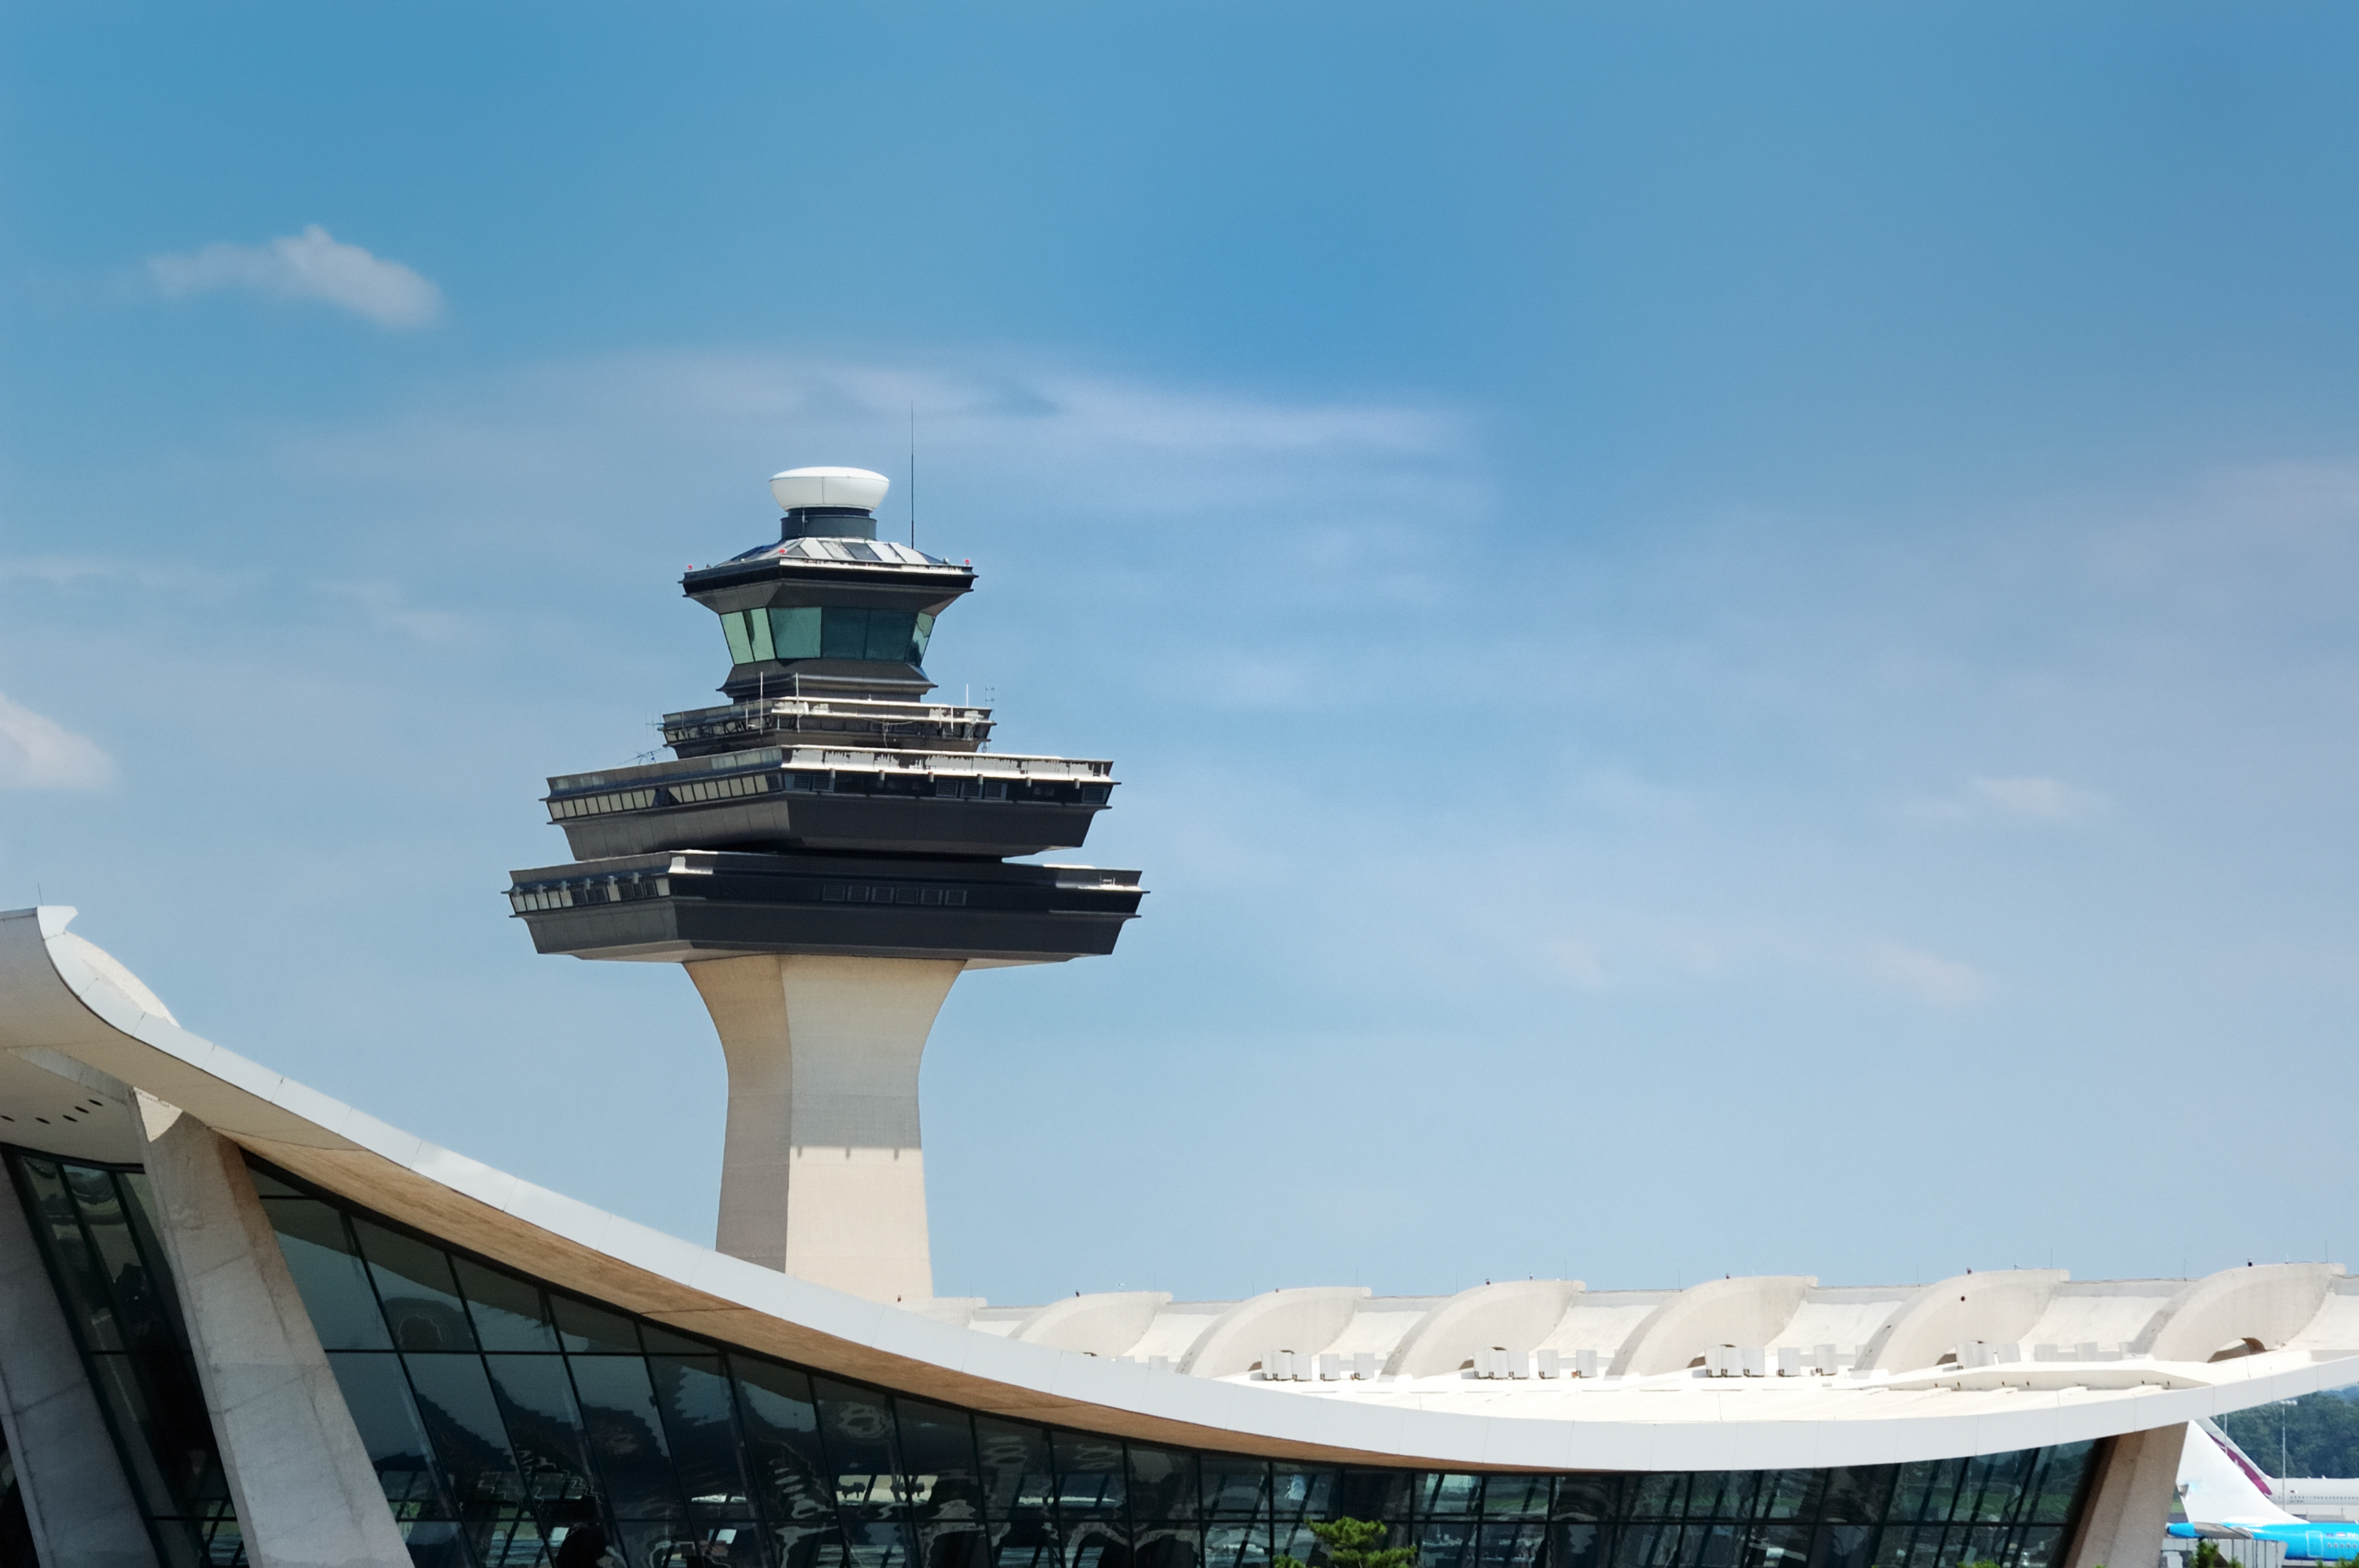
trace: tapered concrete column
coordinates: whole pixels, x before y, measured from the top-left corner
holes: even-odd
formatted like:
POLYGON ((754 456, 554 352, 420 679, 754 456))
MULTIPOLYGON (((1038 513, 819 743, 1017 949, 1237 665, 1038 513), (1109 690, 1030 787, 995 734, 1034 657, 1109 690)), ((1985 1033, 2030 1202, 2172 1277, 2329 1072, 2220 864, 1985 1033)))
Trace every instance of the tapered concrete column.
POLYGON ((919 1061, 931 1026, 963 963, 946 960, 763 955, 685 965, 713 1018, 727 1058, 730 1093, 716 1248, 728 1254, 870 1299, 916 1303, 932 1298, 918 1098, 919 1061))
POLYGON ((16 1195, 0 1175, 0 1417, 41 1568, 154 1568, 157 1559, 147 1530, 16 1195))
POLYGON ((2176 1488, 2178 1470, 2189 1427, 2179 1424, 2114 1437, 2107 1445, 2071 1552, 2068 1568, 2140 1568, 2158 1561, 2176 1488))
POLYGON ((136 1097, 147 1173, 159 1210, 158 1220, 249 1557, 257 1568, 410 1568, 411 1560, 239 1152, 192 1117, 141 1091, 136 1097))

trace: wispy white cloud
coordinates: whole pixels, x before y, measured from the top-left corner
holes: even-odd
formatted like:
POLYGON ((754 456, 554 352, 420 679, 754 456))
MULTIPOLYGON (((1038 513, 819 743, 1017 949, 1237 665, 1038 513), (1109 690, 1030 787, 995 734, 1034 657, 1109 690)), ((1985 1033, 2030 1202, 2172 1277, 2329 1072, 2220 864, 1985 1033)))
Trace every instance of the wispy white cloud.
POLYGON ((1699 803, 1696 792, 1649 779, 1625 765, 1610 764, 1588 771, 1571 785, 1576 796, 1593 806, 1620 816, 1646 819, 1666 819, 1692 816, 1699 803))
POLYGON ((392 632, 428 644, 444 644, 455 639, 465 626, 462 619, 451 612, 414 605, 397 585, 381 581, 341 581, 318 584, 320 591, 329 598, 351 605, 373 628, 392 632))
POLYGON ((1249 525, 1257 550, 1366 558, 1371 543, 1400 537, 1413 524, 1463 525, 1488 503, 1467 417, 1445 407, 1337 398, 1294 399, 1237 388, 1158 384, 1009 354, 989 364, 880 368, 794 354, 625 354, 538 366, 489 384, 460 388, 391 420, 295 435, 280 460, 352 496, 363 489, 412 516, 424 491, 500 508, 505 536, 533 517, 575 539, 609 515, 643 531, 648 504, 676 505, 723 473, 750 516, 767 510, 761 475, 804 462, 858 462, 896 478, 886 515, 903 515, 906 424, 915 405, 920 460, 919 545, 929 542, 928 521, 970 515, 983 497, 1026 497, 1021 514, 1232 535, 1249 525))
POLYGON ((94 557, 56 556, 20 559, 0 559, 0 583, 34 582, 52 587, 61 587, 118 576, 121 570, 120 563, 94 557))
POLYGON ((431 324, 441 313, 441 293, 432 282, 403 264, 375 255, 365 248, 337 240, 316 223, 299 234, 276 238, 260 246, 217 243, 190 254, 152 256, 147 263, 149 276, 162 294, 178 297, 229 288, 247 289, 276 296, 316 300, 346 308, 388 329, 413 329, 431 324))
POLYGON ((1886 944, 1874 954, 1874 969, 1882 980, 1929 1001, 1946 1006, 1960 1006, 1979 1000, 1986 987, 1984 977, 1972 966, 1901 945, 1886 944))
POLYGON ((1614 982, 1615 978, 1593 943, 1577 937, 1562 937, 1541 944, 1540 950, 1545 965, 1564 980, 1576 987, 1587 989, 1604 989, 1614 982))
POLYGON ((0 788, 74 790, 100 788, 113 782, 116 765, 107 752, 91 739, 68 730, 58 722, 0 695, 0 788))
POLYGON ((214 601, 251 592, 265 583, 266 574, 247 565, 226 568, 190 553, 167 556, 159 552, 147 551, 118 556, 62 555, 0 559, 0 589, 21 584, 64 592, 124 586, 169 591, 179 602, 214 601))
POLYGON ((1201 693, 1206 699, 1223 707, 1247 709, 1285 709, 1303 708, 1321 700, 1330 688, 1330 672, 1315 655, 1257 654, 1235 652, 1221 652, 1190 660, 1201 693))
POLYGON ((2027 776, 2020 777, 1976 777, 1970 785, 1974 797, 1995 812, 2012 816, 2042 821, 2060 822, 2082 819, 2103 812, 2110 804, 2103 795, 2049 777, 2027 776))
POLYGON ((2104 794, 2045 776, 1977 776, 1957 794, 1915 802, 1908 814, 1926 819, 1952 821, 1981 817, 2044 824, 2065 824, 2091 819, 2109 810, 2112 803, 2104 794))

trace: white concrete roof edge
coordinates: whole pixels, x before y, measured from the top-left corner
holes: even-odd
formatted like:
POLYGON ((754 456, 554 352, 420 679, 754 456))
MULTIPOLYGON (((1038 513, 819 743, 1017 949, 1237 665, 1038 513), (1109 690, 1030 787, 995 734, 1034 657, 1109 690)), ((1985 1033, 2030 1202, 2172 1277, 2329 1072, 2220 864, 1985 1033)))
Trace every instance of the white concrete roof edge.
MULTIPOLYGON (((283 1119, 293 1118, 317 1134, 318 1147, 367 1154, 502 1215, 514 1226, 559 1237, 656 1279, 875 1352, 1002 1384, 1023 1393, 1058 1395, 1107 1410, 1267 1441, 1356 1450, 1373 1458, 1439 1467, 1495 1467, 1492 1453, 1565 1452, 1569 1467, 1661 1470, 1723 1468, 1731 1451, 1748 1455, 1747 1468, 1869 1463, 1952 1456, 2112 1435, 2216 1414, 2359 1380, 2359 1355, 2252 1375, 2253 1368, 2222 1368, 2219 1381, 2201 1388, 2008 1395, 2002 1409, 1973 1393, 1940 1397, 1979 1401, 1950 1411, 1799 1419, 1743 1410, 1752 1400, 1706 1387, 1669 1393, 1660 1420, 1593 1420, 1562 1413, 1410 1408, 1321 1390, 1317 1399, 1280 1387, 1198 1379, 986 1335, 791 1278, 578 1202, 408 1134, 242 1057, 147 1010, 61 940, 74 910, 46 906, 0 914, 0 923, 34 922, 38 941, 0 940, 0 996, 50 983, 102 1026, 283 1119), (37 946, 42 972, 27 972, 37 946)), ((119 1058, 90 1063, 69 1041, 8 1039, 13 1016, 0 1016, 0 1046, 43 1045, 145 1088, 119 1058)))

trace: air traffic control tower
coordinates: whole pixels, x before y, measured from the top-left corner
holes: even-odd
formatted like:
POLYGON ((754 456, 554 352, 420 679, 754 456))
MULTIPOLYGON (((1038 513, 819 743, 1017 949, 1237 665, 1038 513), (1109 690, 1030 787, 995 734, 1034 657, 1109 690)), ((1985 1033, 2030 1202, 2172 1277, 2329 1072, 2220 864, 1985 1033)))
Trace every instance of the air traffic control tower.
POLYGON ((923 660, 939 616, 974 586, 973 570, 878 537, 875 513, 890 481, 864 470, 814 468, 779 473, 770 487, 784 513, 780 538, 684 576, 683 592, 716 614, 732 659, 721 705, 665 715, 660 728, 676 760, 549 778, 547 804, 577 860, 514 872, 508 897, 543 954, 684 964, 713 1019, 728 1062, 729 1094, 718 1249, 870 1299, 914 1303, 932 1298, 918 1102, 919 1056, 948 989, 963 970, 1108 954, 1142 899, 1137 872, 1017 861, 1016 858, 1079 847, 1114 787, 1109 762, 986 752, 991 709, 931 702, 923 660))

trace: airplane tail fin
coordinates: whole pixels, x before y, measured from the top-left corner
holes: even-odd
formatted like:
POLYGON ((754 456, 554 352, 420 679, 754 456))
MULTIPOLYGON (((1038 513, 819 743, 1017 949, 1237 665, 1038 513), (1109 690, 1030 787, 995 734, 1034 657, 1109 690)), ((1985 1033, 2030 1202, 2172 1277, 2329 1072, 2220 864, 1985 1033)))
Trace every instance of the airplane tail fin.
POLYGON ((2194 1425, 2223 1447, 2265 1496, 2276 1496, 2276 1480, 2215 1422, 2209 1418, 2198 1418, 2194 1425))
POLYGON ((2271 1500, 2259 1472, 2210 1421, 2201 1421, 2188 1428, 2179 1466, 2179 1494, 2190 1525, 2199 1528, 2292 1523, 2303 1522, 2271 1500))

